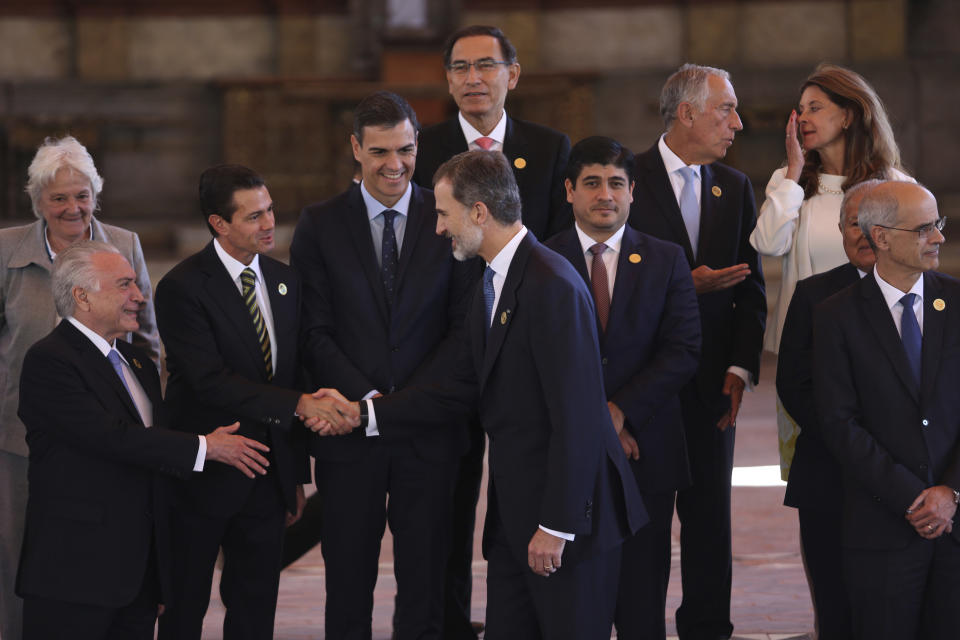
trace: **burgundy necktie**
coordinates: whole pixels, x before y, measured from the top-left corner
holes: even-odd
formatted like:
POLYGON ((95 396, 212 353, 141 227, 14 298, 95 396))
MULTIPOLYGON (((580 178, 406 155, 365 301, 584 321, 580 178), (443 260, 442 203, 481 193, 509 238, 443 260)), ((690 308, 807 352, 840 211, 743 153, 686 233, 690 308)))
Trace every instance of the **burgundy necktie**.
POLYGON ((489 137, 484 136, 476 139, 475 142, 480 148, 484 150, 489 151, 496 141, 489 137))
POLYGON ((605 331, 609 315, 610 301, 607 270, 601 255, 608 247, 603 243, 596 243, 588 250, 593 254, 593 258, 591 272, 591 280, 593 295, 602 330, 605 331))

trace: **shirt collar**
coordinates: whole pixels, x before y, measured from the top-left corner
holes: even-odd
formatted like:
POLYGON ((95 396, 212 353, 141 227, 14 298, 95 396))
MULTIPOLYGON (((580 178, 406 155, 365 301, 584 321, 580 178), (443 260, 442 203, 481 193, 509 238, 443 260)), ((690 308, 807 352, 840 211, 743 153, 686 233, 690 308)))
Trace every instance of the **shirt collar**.
MULTIPOLYGON (((608 248, 619 254, 625 229, 625 225, 621 225, 621 227, 610 237, 604 243, 608 248)), ((575 223, 575 227, 583 252, 587 254, 596 241, 588 235, 580 228, 579 223, 575 223)))
MULTIPOLYGON (((57 255, 54 251, 49 241, 48 232, 47 234, 48 227, 44 221, 43 228, 43 236, 46 250, 48 256, 53 263, 57 255)), ((92 216, 91 217, 91 221, 88 227, 88 240, 95 240, 94 233, 94 228, 92 216)))
POLYGON ((496 274, 505 277, 508 271, 513 258, 518 248, 520 243, 528 231, 525 226, 521 226, 521 228, 506 244, 488 265, 496 274))
POLYGON ((665 141, 665 135, 661 135, 658 143, 658 147, 668 175, 673 173, 684 167, 689 166, 695 173, 700 178, 701 165, 688 165, 668 147, 665 141))
MULTIPOLYGON (((888 283, 880 276, 875 267, 873 273, 883 295, 888 308, 891 309, 898 303, 905 294, 899 289, 888 283)), ((924 279, 921 274, 908 293, 914 293, 922 304, 923 296, 923 285, 924 279)))
POLYGON ((259 254, 255 254, 250 264, 246 265, 234 258, 225 251, 220 244, 218 239, 214 238, 214 245, 216 253, 222 263, 227 270, 231 278, 235 282, 239 280, 241 274, 247 267, 254 271, 256 279, 263 284, 263 280, 259 265, 259 254))
MULTIPOLYGON (((92 342, 97 349, 106 357, 115 347, 115 340, 113 344, 108 342, 100 335, 72 316, 68 316, 65 320, 67 320, 92 342)), ((121 359, 126 363, 126 359, 120 354, 121 359)))
POLYGON ((407 216, 412 193, 412 185, 408 183, 406 190, 399 200, 393 206, 388 207, 378 201, 366 188, 365 182, 361 181, 360 186, 361 192, 369 219, 372 220, 378 216, 384 211, 389 209, 395 211, 401 215, 407 216))
MULTIPOLYGON (((484 135, 476 129, 467 121, 462 112, 458 112, 458 118, 468 146, 476 140, 484 135)), ((486 137, 491 138, 502 146, 504 144, 506 125, 506 115, 504 110, 501 115, 500 119, 495 127, 486 137)))

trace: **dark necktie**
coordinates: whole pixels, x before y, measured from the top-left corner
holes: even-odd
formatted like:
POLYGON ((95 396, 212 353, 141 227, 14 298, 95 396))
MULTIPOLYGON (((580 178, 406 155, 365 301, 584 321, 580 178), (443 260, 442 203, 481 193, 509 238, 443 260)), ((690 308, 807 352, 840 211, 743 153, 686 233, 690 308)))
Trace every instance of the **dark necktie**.
POLYGON ((481 149, 489 151, 496 141, 489 137, 484 136, 476 139, 475 142, 481 149))
POLYGON ((483 294, 486 314, 484 319, 486 332, 488 333, 491 325, 491 319, 495 297, 495 291, 493 283, 493 278, 495 274, 494 270, 490 266, 486 266, 483 276, 483 294))
POLYGON ((251 316, 261 349, 268 381, 272 380, 273 376, 272 361, 272 354, 269 335, 258 305, 255 287, 256 276, 252 268, 245 268, 240 276, 244 302, 251 316))
POLYGON ((915 294, 907 293, 899 300, 903 306, 903 313, 901 319, 901 337, 905 352, 916 382, 919 388, 921 381, 921 367, 922 337, 919 325, 913 307, 915 294))
POLYGON ((601 256, 608 247, 603 243, 596 243, 588 249, 593 255, 591 271, 591 281, 594 300, 602 330, 605 331, 608 322, 610 303, 608 276, 605 264, 601 256))
POLYGON ((384 221, 381 249, 381 276, 387 301, 388 307, 393 306, 395 282, 398 264, 398 251, 394 225, 394 219, 399 213, 390 209, 383 211, 384 221))

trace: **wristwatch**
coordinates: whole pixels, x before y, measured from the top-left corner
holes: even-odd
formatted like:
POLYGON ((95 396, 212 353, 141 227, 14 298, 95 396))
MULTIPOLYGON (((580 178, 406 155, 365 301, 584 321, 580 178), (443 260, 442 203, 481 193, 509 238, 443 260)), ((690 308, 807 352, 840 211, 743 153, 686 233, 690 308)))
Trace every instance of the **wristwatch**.
POLYGON ((954 503, 960 505, 960 491, 954 489, 953 491, 954 499, 954 503))
MULTIPOLYGON (((365 428, 368 426, 369 420, 367 403, 365 400, 361 400, 358 404, 359 404, 359 413, 360 421, 359 428, 365 428)), ((960 493, 955 491, 955 501, 960 502, 960 493)))

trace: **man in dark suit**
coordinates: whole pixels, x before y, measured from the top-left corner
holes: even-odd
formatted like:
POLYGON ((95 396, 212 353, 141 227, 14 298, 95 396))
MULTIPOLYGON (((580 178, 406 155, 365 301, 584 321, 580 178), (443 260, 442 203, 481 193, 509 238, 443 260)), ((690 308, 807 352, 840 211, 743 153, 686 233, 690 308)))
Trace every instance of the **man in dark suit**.
POLYGON ((64 321, 28 351, 22 372, 19 414, 25 424, 30 452, 27 521, 16 590, 24 599, 24 639, 31 640, 85 639, 152 640, 159 604, 171 598, 168 570, 170 549, 164 498, 157 476, 161 473, 185 478, 193 471, 213 471, 215 461, 233 465, 249 477, 266 472, 265 445, 233 434, 239 425, 224 426, 202 437, 161 429, 162 404, 159 377, 147 353, 118 338, 136 330, 144 299, 135 282, 135 271, 115 247, 101 242, 82 242, 59 252, 52 271, 52 284, 57 312, 64 321))
POLYGON ((226 610, 223 638, 272 638, 285 522, 296 517, 303 505, 303 484, 310 480, 305 431, 297 419, 319 416, 341 425, 354 419, 341 417, 336 399, 317 397, 299 392, 300 280, 293 269, 262 254, 274 247, 274 206, 261 176, 240 165, 220 165, 207 170, 200 176, 200 209, 214 238, 206 248, 175 266, 159 283, 156 294, 158 326, 166 348, 168 369, 167 401, 177 430, 204 434, 208 424, 239 419, 241 433, 270 447, 268 474, 252 480, 225 468, 192 479, 181 488, 174 521, 174 586, 178 597, 160 623, 160 637, 179 640, 199 639, 208 602, 216 559, 221 546, 225 560, 219 588, 226 610))
POLYGON ((960 623, 960 530, 955 520, 960 493, 960 339, 960 281, 933 271, 939 264, 939 250, 944 240, 935 198, 924 187, 908 182, 887 182, 869 189, 859 204, 859 225, 877 254, 873 272, 818 306, 814 312, 814 388, 819 416, 818 432, 843 469, 842 521, 844 578, 851 605, 853 636, 859 639, 955 639, 960 623))
POLYGON ((593 137, 578 142, 572 149, 565 185, 576 221, 575 227, 552 238, 545 244, 568 259, 592 290, 597 311, 597 327, 609 410, 650 517, 650 523, 624 542, 615 623, 619 638, 665 640, 665 608, 671 558, 671 528, 676 490, 689 486, 690 478, 678 392, 695 374, 699 359, 700 325, 696 296, 685 256, 679 246, 643 234, 626 225, 632 199, 634 155, 611 138, 593 137))
MULTIPOLYGON (((504 109, 507 93, 518 85, 520 69, 515 48, 498 27, 474 25, 459 29, 448 38, 443 53, 449 91, 459 109, 456 117, 425 129, 420 136, 414 182, 430 188, 437 168, 456 154, 469 150, 487 150, 502 151, 512 166, 521 197, 523 224, 538 238, 543 240, 572 225, 572 215, 563 195, 563 173, 570 150, 570 142, 565 134, 543 126, 509 117, 504 109)), ((455 491, 452 551, 447 574, 447 597, 443 634, 450 640, 474 640, 476 634, 470 623, 473 540, 485 445, 484 432, 474 422, 470 428, 471 447, 461 462, 455 491)))
MULTIPOLYGON (((369 413, 368 436, 395 438, 433 428, 476 410, 490 441, 490 476, 484 552, 489 564, 486 638, 606 639, 610 637, 622 540, 647 522, 646 512, 606 408, 593 305, 582 279, 565 259, 541 245, 520 222, 520 198, 508 162, 502 154, 465 151, 437 170, 437 233, 451 238, 454 256, 461 261, 480 255, 488 264, 472 301, 456 364, 439 384, 409 387, 398 393, 360 403, 369 413)), ((322 424, 314 427, 325 433, 337 431, 322 424)))
MULTIPOLYGON (((363 170, 362 184, 328 201, 309 206, 302 212, 291 247, 291 262, 304 284, 307 369, 317 383, 334 387, 354 398, 393 393, 415 381, 432 381, 456 343, 443 340, 462 326, 466 294, 475 280, 476 269, 453 259, 447 242, 435 234, 436 217, 433 193, 410 183, 417 151, 417 118, 403 97, 380 91, 362 100, 354 111, 353 151, 363 170)), ((451 490, 459 458, 467 448, 466 423, 462 419, 446 429, 424 431, 408 438, 368 438, 359 430, 341 438, 313 439, 310 450, 317 459, 316 480, 321 509, 321 542, 326 568, 326 634, 328 638, 369 638, 381 540, 387 521, 393 535, 398 596, 395 632, 398 638, 441 638, 444 573, 448 548, 451 490)))
POLYGON ((701 360, 696 376, 680 393, 693 485, 677 493, 677 511, 681 524, 681 559, 683 600, 675 618, 681 640, 729 638, 733 628, 730 619, 730 595, 732 572, 730 501, 736 419, 746 385, 757 381, 766 311, 764 286, 759 259, 747 240, 757 218, 752 187, 747 176, 720 163, 742 124, 736 111, 737 99, 726 71, 686 64, 666 80, 659 104, 667 131, 654 146, 637 158, 635 195, 628 223, 637 229, 658 238, 679 244, 684 249, 698 297, 702 332, 701 360))
POLYGON ((819 436, 819 420, 813 400, 813 308, 827 298, 857 282, 873 268, 876 258, 868 241, 859 228, 857 211, 863 195, 881 181, 871 180, 852 186, 844 195, 839 225, 844 249, 849 262, 824 273, 807 278, 798 283, 786 315, 777 364, 776 387, 783 405, 800 427, 784 499, 785 505, 797 508, 805 570, 814 604, 817 635, 821 640, 842 640, 851 637, 849 606, 843 582, 841 537, 837 524, 842 512, 841 503, 835 496, 836 487, 842 482, 841 469, 819 436))

